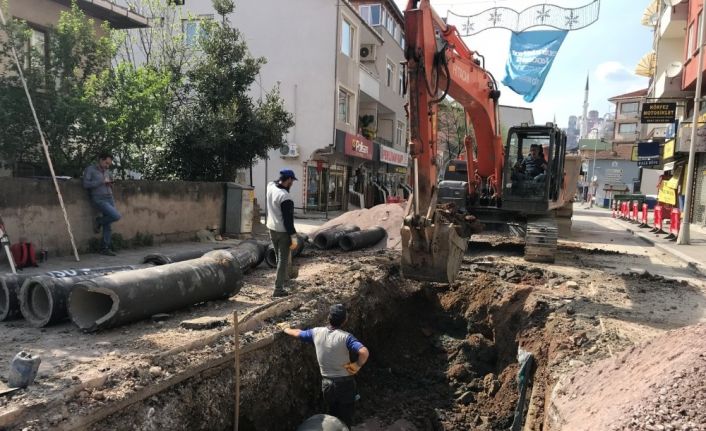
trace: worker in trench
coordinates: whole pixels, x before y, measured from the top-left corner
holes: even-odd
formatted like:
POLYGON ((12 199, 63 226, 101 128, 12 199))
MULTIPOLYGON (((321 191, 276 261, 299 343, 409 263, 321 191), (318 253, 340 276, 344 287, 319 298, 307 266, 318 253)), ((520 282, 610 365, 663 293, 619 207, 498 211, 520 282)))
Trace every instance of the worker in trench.
POLYGON ((289 295, 284 284, 291 278, 296 278, 297 272, 291 262, 291 251, 297 248, 299 240, 294 225, 294 205, 289 192, 290 188, 297 179, 293 171, 285 168, 280 173, 279 179, 268 184, 266 196, 267 216, 266 224, 277 259, 277 270, 273 297, 281 297, 289 295))
POLYGON ((347 320, 346 308, 341 303, 331 306, 328 318, 329 325, 325 327, 320 327, 304 330, 290 328, 286 322, 279 325, 285 333, 304 342, 314 344, 317 358, 322 378, 322 392, 327 414, 337 417, 350 427, 352 422, 357 391, 354 376, 367 361, 369 357, 369 350, 351 334, 340 329, 347 320))

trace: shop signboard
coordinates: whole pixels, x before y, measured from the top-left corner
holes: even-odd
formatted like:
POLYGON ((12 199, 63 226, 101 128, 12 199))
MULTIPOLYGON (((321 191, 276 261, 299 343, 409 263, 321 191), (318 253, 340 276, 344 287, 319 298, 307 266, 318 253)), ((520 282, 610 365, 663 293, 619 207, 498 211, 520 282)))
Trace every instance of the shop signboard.
POLYGON ((380 145, 380 161, 386 163, 393 165, 407 167, 408 165, 408 154, 385 146, 380 145))
POLYGON ((638 166, 655 166, 659 165, 660 161, 660 144, 657 142, 638 142, 638 160, 637 162, 638 166))
MULTIPOLYGON (((678 138, 677 152, 689 152, 690 148, 692 128, 690 123, 689 123, 682 126, 679 131, 678 138)), ((697 129, 696 133, 695 152, 706 152, 706 124, 700 124, 697 129)))
POLYGON ((647 102, 642 104, 641 123, 646 124, 662 124, 673 123, 675 120, 677 102, 647 102))
POLYGON ((373 142, 360 135, 354 135, 349 133, 345 133, 345 141, 344 154, 351 156, 369 160, 373 160, 373 148, 374 150, 373 142))
POLYGON ((664 144, 663 153, 663 160, 667 160, 672 158, 674 157, 675 147, 675 143, 674 139, 671 139, 664 144))

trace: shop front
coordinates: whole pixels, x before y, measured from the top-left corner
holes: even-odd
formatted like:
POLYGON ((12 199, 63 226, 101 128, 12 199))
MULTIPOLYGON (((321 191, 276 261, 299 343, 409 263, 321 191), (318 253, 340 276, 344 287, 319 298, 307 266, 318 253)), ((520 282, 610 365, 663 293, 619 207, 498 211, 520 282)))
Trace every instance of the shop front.
POLYGON ((409 158, 407 153, 384 146, 380 146, 379 156, 380 168, 384 170, 383 177, 383 183, 393 201, 399 201, 407 198, 411 192, 411 188, 408 186, 407 173, 408 162, 409 158))

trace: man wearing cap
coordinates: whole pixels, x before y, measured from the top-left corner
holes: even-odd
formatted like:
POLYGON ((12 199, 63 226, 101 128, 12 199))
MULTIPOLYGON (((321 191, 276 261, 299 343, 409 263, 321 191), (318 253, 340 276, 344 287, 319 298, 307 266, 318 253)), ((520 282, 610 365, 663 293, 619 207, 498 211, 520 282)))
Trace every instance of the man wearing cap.
POLYGON ((288 294, 284 287, 285 282, 289 279, 291 262, 291 250, 297 249, 298 241, 294 224, 294 205, 289 192, 293 182, 297 180, 293 171, 285 168, 280 173, 279 179, 268 184, 266 197, 267 213, 266 225, 269 230, 270 237, 276 254, 277 264, 277 272, 273 297, 280 297, 288 294))
POLYGON ((354 376, 366 362, 369 356, 369 350, 351 334, 339 328, 346 322, 346 309, 341 303, 331 306, 328 318, 329 323, 328 327, 317 327, 306 330, 293 329, 288 327, 283 328, 284 333, 305 342, 314 344, 322 378, 322 391, 327 414, 337 417, 350 427, 352 423, 356 394, 356 385, 354 376), (357 357, 356 361, 351 361, 351 356, 357 357))

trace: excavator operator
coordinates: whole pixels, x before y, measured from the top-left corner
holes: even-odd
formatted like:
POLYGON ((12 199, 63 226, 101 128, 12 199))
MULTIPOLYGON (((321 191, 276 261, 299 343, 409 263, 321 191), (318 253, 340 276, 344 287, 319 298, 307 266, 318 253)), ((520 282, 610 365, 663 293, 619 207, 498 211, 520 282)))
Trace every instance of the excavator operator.
POLYGON ((516 165, 514 179, 517 180, 529 179, 539 183, 544 180, 546 174, 547 164, 542 152, 542 147, 538 144, 532 144, 529 151, 529 155, 516 165))

